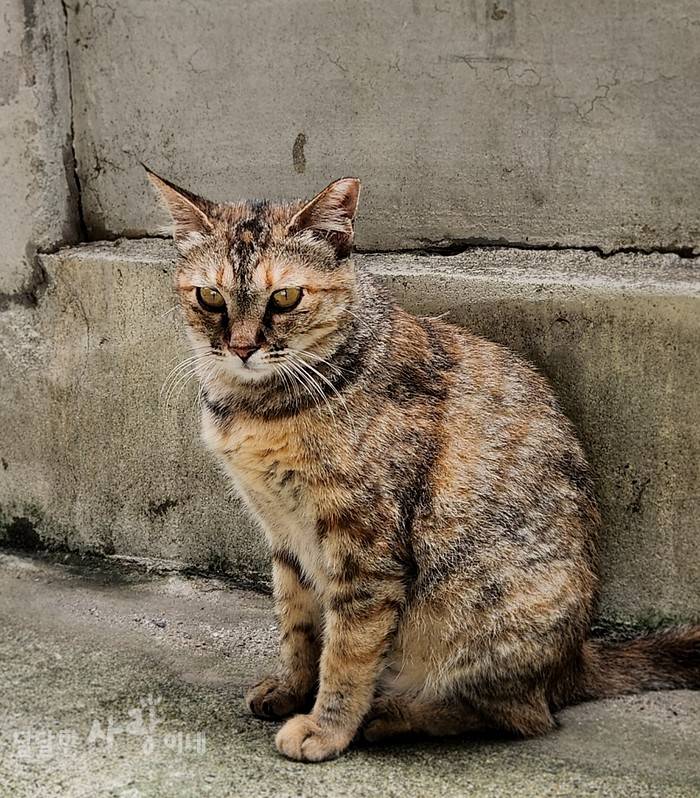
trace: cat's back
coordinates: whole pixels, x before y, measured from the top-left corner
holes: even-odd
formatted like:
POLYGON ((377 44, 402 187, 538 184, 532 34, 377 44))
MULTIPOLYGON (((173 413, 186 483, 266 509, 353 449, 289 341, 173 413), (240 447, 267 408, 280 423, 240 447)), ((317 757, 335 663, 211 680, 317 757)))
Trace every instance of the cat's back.
POLYGON ((591 469, 572 425, 561 409, 554 392, 547 380, 536 368, 508 348, 453 325, 431 321, 431 330, 450 351, 459 353, 442 410, 442 452, 435 464, 435 481, 463 499, 468 496, 477 509, 506 507, 512 509, 514 516, 530 509, 549 522, 580 515, 593 528, 597 523, 591 469))
POLYGON ((444 391, 439 408, 447 435, 445 440, 455 450, 485 452, 490 449, 501 451, 505 447, 517 449, 521 444, 547 447, 534 458, 540 460, 560 449, 583 455, 572 425, 561 409, 554 391, 546 378, 529 362, 507 347, 479 336, 466 329, 434 319, 415 319, 425 331, 430 347, 425 356, 430 369, 449 352, 449 361, 443 376, 444 391))
MULTIPOLYGON (((521 562, 535 556, 534 549, 545 547, 552 557, 563 555, 593 562, 597 521, 591 471, 570 422, 562 412, 546 379, 532 366, 510 350, 441 320, 414 317, 397 307, 393 320, 391 346, 381 372, 377 371, 382 422, 377 428, 387 427, 386 450, 403 464, 396 472, 402 489, 411 474, 410 495, 416 497, 409 513, 419 510, 413 532, 418 549, 438 550, 443 558, 480 538, 521 562), (445 545, 449 537, 454 538, 445 555, 445 545)), ((385 468, 385 483, 394 473, 385 468)))

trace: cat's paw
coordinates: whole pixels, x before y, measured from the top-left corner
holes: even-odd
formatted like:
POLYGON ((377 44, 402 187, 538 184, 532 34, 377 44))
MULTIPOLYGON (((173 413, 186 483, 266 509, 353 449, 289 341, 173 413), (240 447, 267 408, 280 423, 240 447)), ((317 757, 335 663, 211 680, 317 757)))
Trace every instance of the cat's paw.
POLYGON ((246 703, 252 714, 260 718, 272 720, 278 720, 289 716, 303 708, 306 703, 305 697, 301 696, 276 676, 268 676, 260 681, 249 690, 246 696, 246 703))
POLYGON ((287 758, 305 762, 318 762, 335 758, 346 749, 352 736, 345 733, 340 730, 321 726, 312 715, 297 715, 285 723, 278 733, 275 740, 277 750, 287 758))

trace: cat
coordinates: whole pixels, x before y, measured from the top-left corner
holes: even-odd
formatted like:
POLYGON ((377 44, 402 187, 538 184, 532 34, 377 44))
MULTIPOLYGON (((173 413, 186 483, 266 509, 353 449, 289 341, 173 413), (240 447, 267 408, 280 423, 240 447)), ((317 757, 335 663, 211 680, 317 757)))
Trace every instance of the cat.
POLYGON ((203 398, 202 433, 267 536, 271 553, 275 604, 280 634, 280 670, 254 685, 246 699, 256 717, 287 720, 276 735, 277 750, 293 760, 320 761, 340 755, 356 737, 374 741, 402 734, 451 735, 493 728, 525 738, 555 729, 554 712, 569 703, 649 689, 696 687, 700 684, 700 626, 683 627, 617 644, 587 639, 597 590, 597 538, 600 524, 591 471, 575 434, 544 377, 512 351, 438 319, 415 317, 393 303, 384 288, 356 266, 351 256, 360 184, 354 177, 336 180, 308 202, 211 203, 147 171, 170 212, 179 259, 174 281, 192 345, 203 398))

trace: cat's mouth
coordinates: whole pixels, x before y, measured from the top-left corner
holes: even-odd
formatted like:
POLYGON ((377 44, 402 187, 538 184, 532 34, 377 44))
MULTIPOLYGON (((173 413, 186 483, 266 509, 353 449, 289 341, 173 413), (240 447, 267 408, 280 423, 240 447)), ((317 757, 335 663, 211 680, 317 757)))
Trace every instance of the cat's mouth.
POLYGON ((263 341, 256 347, 238 347, 239 351, 226 344, 209 343, 208 353, 214 356, 217 364, 213 369, 209 358, 205 358, 198 369, 200 378, 204 383, 222 381, 220 388, 234 390, 236 385, 243 386, 274 382, 279 388, 281 394, 295 395, 300 393, 307 394, 317 403, 324 401, 329 390, 333 394, 337 378, 343 376, 342 371, 332 360, 333 347, 329 339, 329 329, 323 328, 289 340, 273 342, 263 341))
POLYGON ((223 366, 227 373, 239 380, 245 382, 251 382, 270 377, 274 375, 274 370, 269 360, 270 352, 259 348, 258 350, 246 357, 241 359, 240 355, 233 352, 225 352, 223 358, 223 366))

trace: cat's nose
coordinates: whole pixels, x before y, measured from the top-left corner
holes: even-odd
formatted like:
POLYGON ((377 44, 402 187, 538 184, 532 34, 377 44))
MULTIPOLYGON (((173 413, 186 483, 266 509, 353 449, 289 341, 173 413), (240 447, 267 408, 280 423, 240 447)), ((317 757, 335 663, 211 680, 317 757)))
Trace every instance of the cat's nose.
POLYGON ((249 345, 231 346, 231 351, 238 355, 241 360, 245 363, 260 347, 257 345, 253 344, 249 345))

